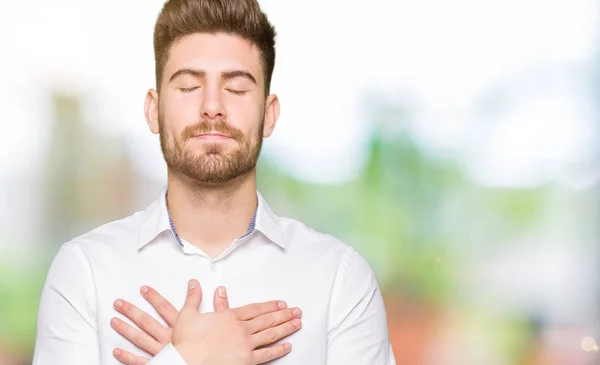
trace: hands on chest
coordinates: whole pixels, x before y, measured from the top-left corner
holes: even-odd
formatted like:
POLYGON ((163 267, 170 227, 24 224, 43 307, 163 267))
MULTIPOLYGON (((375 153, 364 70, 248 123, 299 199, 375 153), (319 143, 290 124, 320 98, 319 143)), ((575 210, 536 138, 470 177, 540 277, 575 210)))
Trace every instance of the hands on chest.
MULTIPOLYGON (((111 327, 139 348, 154 356, 171 342, 188 365, 250 365, 261 364, 284 356, 291 351, 291 343, 274 343, 301 329, 301 312, 299 308, 287 308, 286 302, 278 301, 251 304, 244 306, 230 309, 225 287, 218 287, 213 297, 215 312, 209 313, 199 313, 199 307, 202 300, 202 292, 198 281, 190 280, 185 302, 180 312, 154 289, 144 286, 141 291, 144 298, 153 306, 169 326, 164 326, 151 316, 122 298, 115 301, 115 309, 136 324, 141 329, 136 329, 124 321, 117 318, 111 319, 111 327)), ((123 363, 129 365, 145 364, 151 359, 135 355, 122 349, 115 349, 112 354, 123 363)))

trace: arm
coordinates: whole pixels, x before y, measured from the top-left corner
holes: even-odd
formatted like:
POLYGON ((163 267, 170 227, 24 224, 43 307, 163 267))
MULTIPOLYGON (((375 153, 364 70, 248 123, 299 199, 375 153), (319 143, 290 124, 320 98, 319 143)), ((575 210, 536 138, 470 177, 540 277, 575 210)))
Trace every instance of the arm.
POLYGON ((100 361, 97 332, 96 309, 96 301, 93 280, 90 267, 87 259, 79 247, 72 243, 64 244, 55 257, 50 267, 42 292, 39 307, 36 340, 34 354, 33 365, 59 364, 64 365, 77 365, 81 364, 98 365, 100 361))
POLYGON ((363 256, 351 247, 345 253, 338 270, 332 292, 328 328, 327 365, 342 365, 346 364, 363 365, 396 365, 388 334, 386 312, 381 294, 374 274, 370 266, 363 256))

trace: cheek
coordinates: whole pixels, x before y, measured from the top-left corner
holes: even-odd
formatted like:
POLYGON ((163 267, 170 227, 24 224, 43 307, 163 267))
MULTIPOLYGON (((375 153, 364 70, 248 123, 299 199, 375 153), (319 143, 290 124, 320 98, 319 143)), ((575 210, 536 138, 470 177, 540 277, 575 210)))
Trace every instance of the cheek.
POLYGON ((169 127, 170 130, 175 130, 180 132, 187 126, 195 124, 199 121, 198 114, 198 103, 191 98, 172 98, 174 99, 167 100, 162 107, 164 111, 163 115, 163 119, 169 127))
POLYGON ((262 104, 250 98, 230 97, 227 102, 227 121, 233 126, 243 131, 245 136, 259 128, 259 126, 262 121, 262 104))

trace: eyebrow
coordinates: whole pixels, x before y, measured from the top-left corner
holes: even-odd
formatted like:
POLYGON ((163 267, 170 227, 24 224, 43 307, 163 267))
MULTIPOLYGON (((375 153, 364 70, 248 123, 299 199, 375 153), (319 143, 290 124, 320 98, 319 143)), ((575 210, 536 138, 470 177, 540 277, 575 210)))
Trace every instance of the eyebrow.
POLYGON ((239 77, 245 78, 252 82, 252 83, 257 84, 256 80, 253 75, 249 72, 244 70, 234 70, 232 71, 227 71, 222 73, 221 75, 223 79, 227 80, 239 77))
POLYGON ((191 69, 189 68, 182 68, 184 69, 180 69, 177 71, 170 77, 169 82, 170 83, 175 79, 183 75, 190 75, 199 78, 205 77, 206 73, 204 71, 191 69))
MULTIPOLYGON (((226 71, 221 73, 221 77, 226 80, 233 79, 233 78, 242 77, 247 79, 253 83, 258 84, 255 78, 250 72, 243 70, 234 70, 230 71, 226 71)), ((183 75, 189 75, 198 78, 203 78, 207 75, 205 71, 188 68, 184 68, 177 71, 170 77, 169 82, 170 83, 175 79, 183 75)))

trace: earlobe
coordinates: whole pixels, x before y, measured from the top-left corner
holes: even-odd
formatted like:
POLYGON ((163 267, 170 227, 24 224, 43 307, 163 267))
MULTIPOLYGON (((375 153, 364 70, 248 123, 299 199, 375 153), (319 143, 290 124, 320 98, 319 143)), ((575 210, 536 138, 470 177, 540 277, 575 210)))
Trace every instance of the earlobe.
POLYGON ((264 124, 263 137, 266 138, 270 137, 274 129, 280 113, 280 106, 278 97, 274 94, 270 94, 267 98, 265 106, 265 117, 264 124))
POLYGON ((157 91, 155 89, 151 89, 147 92, 145 101, 144 110, 147 123, 152 133, 157 134, 159 133, 159 120, 158 116, 159 112, 158 100, 159 100, 157 91))

